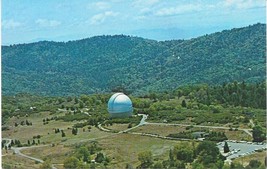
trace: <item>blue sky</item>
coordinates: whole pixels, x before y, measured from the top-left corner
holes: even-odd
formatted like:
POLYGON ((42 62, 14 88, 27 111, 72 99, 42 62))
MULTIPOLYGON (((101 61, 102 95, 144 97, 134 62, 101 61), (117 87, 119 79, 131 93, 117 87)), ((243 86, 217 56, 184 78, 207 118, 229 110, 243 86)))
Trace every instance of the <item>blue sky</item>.
POLYGON ((123 34, 142 37, 157 40, 187 39, 223 30, 251 25, 259 22, 266 23, 266 9, 265 0, 2 0, 2 13, 1 17, 2 44, 6 45, 10 44, 27 43, 42 40, 64 41, 81 39, 98 35, 106 35, 123 34))

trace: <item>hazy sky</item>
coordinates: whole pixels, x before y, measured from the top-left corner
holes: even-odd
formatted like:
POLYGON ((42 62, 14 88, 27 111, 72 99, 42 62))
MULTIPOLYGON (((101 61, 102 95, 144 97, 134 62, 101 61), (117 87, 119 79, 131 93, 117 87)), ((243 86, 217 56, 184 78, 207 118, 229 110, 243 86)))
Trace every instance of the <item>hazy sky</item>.
POLYGON ((2 27, 2 44, 27 43, 42 40, 64 41, 80 39, 90 37, 97 35, 106 35, 123 34, 143 37, 157 40, 186 39, 227 29, 238 27, 242 27, 258 23, 266 23, 265 9, 265 0, 2 0, 2 19, 1 23, 2 27))

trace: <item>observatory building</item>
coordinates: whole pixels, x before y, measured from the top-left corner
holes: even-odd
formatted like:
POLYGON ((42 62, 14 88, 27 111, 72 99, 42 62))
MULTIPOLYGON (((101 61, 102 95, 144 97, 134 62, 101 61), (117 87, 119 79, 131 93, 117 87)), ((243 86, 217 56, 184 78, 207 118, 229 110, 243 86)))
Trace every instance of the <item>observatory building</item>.
POLYGON ((132 106, 132 102, 129 97, 122 93, 116 93, 112 95, 108 102, 108 112, 110 113, 111 117, 128 117, 132 115, 133 108, 132 106))

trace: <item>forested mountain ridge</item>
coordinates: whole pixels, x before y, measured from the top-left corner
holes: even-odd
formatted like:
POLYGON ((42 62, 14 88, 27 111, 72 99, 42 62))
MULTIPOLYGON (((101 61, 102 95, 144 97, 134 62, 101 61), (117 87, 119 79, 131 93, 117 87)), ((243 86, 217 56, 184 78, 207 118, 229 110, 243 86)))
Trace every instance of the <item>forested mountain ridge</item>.
POLYGON ((142 92, 166 90, 174 89, 181 85, 199 83, 217 84, 219 83, 237 81, 256 82, 265 80, 265 67, 266 59, 265 55, 266 33, 266 24, 256 24, 251 26, 219 32, 187 40, 157 41, 123 35, 107 36, 98 36, 80 40, 65 42, 52 42, 44 41, 35 43, 6 46, 2 46, 2 94, 9 95, 24 92, 45 95, 75 95, 99 92, 107 92, 119 86, 138 94, 142 92))

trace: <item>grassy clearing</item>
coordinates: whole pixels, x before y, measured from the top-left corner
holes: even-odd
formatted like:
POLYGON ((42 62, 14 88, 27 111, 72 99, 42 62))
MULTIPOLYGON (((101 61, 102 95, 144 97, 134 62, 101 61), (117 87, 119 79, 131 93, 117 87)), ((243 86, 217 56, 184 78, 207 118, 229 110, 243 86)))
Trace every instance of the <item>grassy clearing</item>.
POLYGON ((18 127, 13 127, 15 126, 10 127, 10 130, 4 131, 2 133, 2 137, 13 138, 11 139, 16 139, 20 140, 22 144, 27 143, 27 140, 30 140, 30 142, 33 138, 33 136, 41 135, 43 137, 39 140, 42 142, 48 141, 44 139, 48 134, 49 139, 49 141, 53 142, 59 139, 57 138, 51 137, 50 139, 49 135, 50 135, 54 133, 54 129, 57 128, 65 130, 67 130, 67 128, 71 128, 74 123, 70 123, 59 121, 50 121, 48 124, 44 125, 43 124, 42 119, 40 120, 35 120, 37 121, 32 120, 33 125, 32 126, 28 126, 24 125, 24 126, 19 125, 18 127))
POLYGON ((72 148, 67 146, 61 145, 55 145, 54 147, 48 146, 50 147, 40 147, 27 149, 20 151, 24 154, 32 156, 36 158, 43 159, 41 160, 50 159, 51 161, 51 163, 62 164, 64 164, 63 163, 65 159, 68 155, 72 154, 73 150, 72 148))
POLYGON ((264 152, 259 152, 246 156, 238 158, 234 160, 233 161, 233 162, 237 162, 244 165, 245 166, 247 166, 251 160, 257 160, 261 162, 263 165, 265 162, 265 160, 267 151, 262 151, 264 152))
POLYGON ((132 130, 134 132, 147 133, 154 134, 158 134, 162 136, 166 136, 172 133, 176 133, 181 132, 186 130, 185 127, 181 126, 170 126, 154 125, 144 125, 132 130))
POLYGON ((168 156, 169 150, 175 145, 180 143, 177 141, 166 140, 148 137, 144 136, 127 134, 122 134, 120 135, 116 135, 116 136, 100 140, 99 141, 100 145, 104 148, 104 152, 108 155, 107 156, 111 158, 111 164, 112 168, 125 168, 126 164, 129 163, 135 166, 139 165, 138 157, 138 153, 146 151, 151 151, 153 155, 154 160, 160 159, 161 160, 166 159, 168 156))
POLYGON ((106 126, 104 127, 115 131, 120 131, 128 129, 129 124, 114 124, 111 126, 112 125, 106 126))
POLYGON ((35 169, 39 169, 41 165, 41 163, 37 164, 36 163, 35 161, 29 159, 16 155, 11 154, 13 155, 2 156, 2 168, 6 168, 5 169, 9 168, 14 169, 12 168, 26 169, 30 169, 28 168, 35 169))
MULTIPOLYGON (((110 135, 112 133, 109 133, 103 132, 98 129, 94 127, 91 128, 93 129, 88 130, 87 126, 84 127, 84 131, 80 127, 78 130, 78 135, 73 135, 72 132, 72 127, 77 121, 68 122, 64 122, 60 120, 57 121, 53 120, 49 121, 49 123, 45 125, 43 123, 43 118, 50 118, 53 116, 48 114, 50 113, 48 112, 42 112, 39 116, 36 114, 34 114, 29 117, 19 117, 21 118, 13 117, 9 119, 8 125, 10 126, 8 130, 2 132, 2 137, 5 138, 10 138, 20 140, 22 144, 27 144, 28 139, 32 144, 33 136, 41 135, 40 142, 44 144, 53 144, 51 143, 57 144, 63 142, 61 141, 66 141, 66 143, 71 144, 78 142, 81 140, 83 140, 101 137, 106 135, 110 135), (34 124, 31 126, 25 126, 27 125, 22 126, 20 125, 16 127, 14 126, 15 122, 21 123, 19 122, 27 120, 32 122, 34 124), (62 137, 60 133, 55 134, 55 129, 58 128, 64 131, 66 135, 66 137, 62 137)), ((58 116, 62 115, 62 113, 60 114, 55 114, 58 116)))

